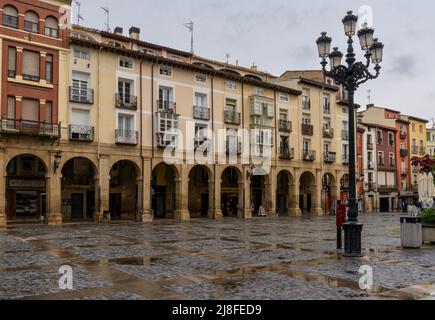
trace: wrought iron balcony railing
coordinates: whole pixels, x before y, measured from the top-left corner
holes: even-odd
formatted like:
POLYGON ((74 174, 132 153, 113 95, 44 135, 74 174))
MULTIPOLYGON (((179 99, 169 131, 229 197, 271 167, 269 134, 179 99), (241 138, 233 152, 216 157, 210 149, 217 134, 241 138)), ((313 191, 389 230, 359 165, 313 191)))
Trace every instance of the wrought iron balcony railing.
POLYGON ((279 151, 279 158, 283 160, 290 160, 294 159, 294 148, 289 148, 288 145, 281 145, 279 151))
POLYGON ((210 108, 203 106, 193 106, 193 116, 195 119, 204 120, 210 120, 210 108))
POLYGON ((117 144, 130 145, 137 145, 138 143, 138 131, 128 130, 117 129, 116 131, 115 129, 115 141, 117 144))
POLYGON ((334 152, 324 152, 324 159, 325 163, 334 163, 336 160, 336 153, 334 152))
POLYGON ((176 102, 171 101, 167 100, 157 100, 157 104, 158 112, 168 113, 172 114, 176 114, 176 102))
POLYGON ((292 132, 292 122, 288 120, 281 120, 283 119, 279 120, 279 131, 284 132, 288 132, 288 133, 292 132))
POLYGON ((314 134, 314 129, 313 125, 304 123, 302 123, 302 134, 308 136, 313 136, 314 134))
POLYGON ((334 137, 334 129, 332 128, 323 128, 323 137, 329 139, 333 139, 334 137))
POLYGON ((240 125, 241 121, 240 120, 240 113, 227 108, 225 108, 224 113, 224 119, 225 123, 229 124, 240 125))
POLYGON ((162 148, 171 147, 176 148, 178 144, 178 137, 176 134, 162 133, 158 133, 156 134, 157 138, 157 146, 158 148, 162 148))
POLYGON ((13 119, 1 118, 1 132, 5 134, 19 134, 35 136, 39 136, 53 138, 60 138, 61 134, 61 127, 60 123, 49 123, 36 121, 26 120, 13 119))
POLYGON ((70 125, 69 128, 69 138, 70 140, 81 141, 92 142, 94 139, 94 127, 90 126, 78 125, 70 125))
POLYGON ((71 102, 74 102, 88 104, 93 104, 94 95, 94 91, 93 89, 81 88, 70 86, 69 89, 69 97, 71 102))
POLYGON ((303 150, 302 155, 302 157, 304 161, 315 161, 316 157, 316 151, 312 150, 303 150))
POLYGON ((116 107, 117 108, 131 110, 137 110, 137 96, 130 95, 126 94, 118 93, 115 95, 116 107))

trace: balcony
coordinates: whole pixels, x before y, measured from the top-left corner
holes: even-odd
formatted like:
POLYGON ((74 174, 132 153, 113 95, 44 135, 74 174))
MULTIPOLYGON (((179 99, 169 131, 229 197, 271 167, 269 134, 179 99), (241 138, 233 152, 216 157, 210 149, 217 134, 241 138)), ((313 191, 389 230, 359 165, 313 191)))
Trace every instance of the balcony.
POLYGON ((202 106, 193 106, 193 116, 195 119, 204 120, 210 120, 210 108, 202 106))
POLYGON ((388 193, 397 192, 397 190, 396 186, 386 185, 378 185, 378 191, 381 193, 388 193))
POLYGON ((368 170, 375 170, 375 163, 373 161, 369 161, 368 164, 368 170))
POLYGON ((332 139, 334 138, 334 129, 332 128, 323 128, 323 138, 332 139))
POLYGON ((324 152, 324 161, 325 163, 329 163, 330 164, 335 162, 336 160, 336 153, 334 152, 324 152))
POLYGON ((281 120, 283 119, 279 120, 279 131, 281 132, 285 132, 289 133, 292 132, 292 122, 288 120, 281 120))
POLYGON ((45 137, 55 139, 59 139, 61 136, 61 127, 60 123, 58 124, 27 120, 8 119, 2 118, 0 132, 3 134, 18 134, 33 136, 45 137))
POLYGON ((369 192, 376 192, 377 190, 377 184, 373 182, 368 182, 367 184, 367 188, 369 192))
POLYGON ((374 144, 370 142, 367 142, 367 149, 371 151, 375 150, 374 149, 374 144))
POLYGON ((136 111, 137 109, 137 97, 132 95, 123 94, 117 93, 115 96, 115 103, 116 108, 131 110, 136 111))
POLYGON ((342 162, 344 165, 348 165, 349 163, 349 156, 347 155, 342 155, 342 162))
POLYGON ((313 125, 309 124, 302 123, 302 134, 308 136, 313 136, 314 132, 313 125))
POLYGON ((401 149, 400 152, 400 156, 403 158, 408 157, 408 150, 406 149, 401 149))
POLYGON ((316 151, 312 150, 304 150, 302 154, 302 159, 305 161, 315 161, 316 159, 316 151))
POLYGON ((70 86, 69 89, 69 96, 70 102, 82 103, 87 104, 93 104, 94 93, 94 89, 80 88, 70 86))
POLYGON ((115 140, 116 144, 127 145, 137 145, 138 143, 138 131, 126 130, 118 129, 116 130, 115 131, 115 140))
POLYGON ((157 104, 158 112, 160 112, 172 114, 176 114, 176 103, 172 101, 164 100, 157 100, 157 104))
POLYGON ((405 131, 400 131, 399 135, 401 140, 402 138, 403 140, 407 138, 407 132, 405 131))
POLYGON ((74 141, 78 141, 91 142, 94 140, 94 127, 90 126, 78 125, 70 125, 69 128, 69 139, 74 141))
POLYGON ((426 149, 424 147, 420 147, 419 150, 419 154, 423 156, 426 155, 426 149))
POLYGON ((305 97, 304 99, 303 97, 302 104, 302 109, 305 110, 311 110, 311 103, 310 99, 305 97))
POLYGON ((419 152, 419 148, 416 146, 412 146, 412 150, 411 148, 412 152, 412 154, 418 154, 419 152))
POLYGON ((290 160, 294 159, 294 148, 289 148, 288 145, 284 145, 280 147, 279 152, 279 158, 282 160, 290 160))
POLYGON ((350 135, 348 130, 342 130, 342 140, 349 140, 349 137, 350 135))
POLYGON ((226 124, 240 125, 240 113, 238 112, 236 112, 230 109, 225 108, 224 113, 224 120, 226 124))
POLYGON ((164 148, 169 147, 176 148, 178 144, 178 137, 176 134, 164 133, 158 133, 156 134, 157 138, 157 147, 160 148, 164 148))

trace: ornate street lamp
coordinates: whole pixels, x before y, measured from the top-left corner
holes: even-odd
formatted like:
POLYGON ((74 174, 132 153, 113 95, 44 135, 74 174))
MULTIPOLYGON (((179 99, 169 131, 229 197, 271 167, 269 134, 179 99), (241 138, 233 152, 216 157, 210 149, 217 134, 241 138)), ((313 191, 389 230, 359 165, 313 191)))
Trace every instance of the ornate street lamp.
POLYGON ((326 76, 334 79, 336 83, 343 86, 348 93, 350 138, 349 141, 350 148, 349 163, 349 204, 348 221, 344 224, 345 236, 345 247, 344 256, 349 257, 361 257, 361 239, 362 225, 358 221, 358 210, 356 196, 356 157, 355 140, 356 135, 354 95, 359 86, 367 81, 378 77, 381 69, 380 64, 382 62, 384 45, 374 38, 374 29, 368 28, 366 23, 357 33, 357 25, 358 17, 351 12, 353 11, 348 11, 346 17, 342 20, 345 33, 348 38, 348 47, 346 57, 346 65, 342 65, 343 54, 335 47, 331 53, 330 51, 332 40, 324 31, 316 41, 323 70, 326 76), (365 53, 366 62, 357 62, 355 56, 353 45, 353 37, 357 34, 359 39, 361 48, 365 53), (329 58, 331 66, 330 71, 326 70, 327 63, 327 58, 329 58), (371 73, 369 69, 371 64, 374 64, 374 69, 375 73, 371 73))

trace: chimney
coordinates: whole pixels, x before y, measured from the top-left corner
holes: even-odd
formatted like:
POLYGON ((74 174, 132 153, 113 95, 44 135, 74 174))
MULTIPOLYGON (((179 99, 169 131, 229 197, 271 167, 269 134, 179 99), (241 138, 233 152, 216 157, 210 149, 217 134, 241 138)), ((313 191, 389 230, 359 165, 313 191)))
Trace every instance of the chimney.
POLYGON ((129 30, 130 39, 131 38, 135 40, 139 40, 140 33, 140 29, 136 27, 134 27, 132 26, 129 30))
POLYGON ((368 104, 367 107, 367 109, 373 108, 374 106, 374 104, 368 104))
POLYGON ((122 36, 123 34, 123 28, 121 27, 117 27, 114 29, 114 33, 117 35, 118 35, 122 36))

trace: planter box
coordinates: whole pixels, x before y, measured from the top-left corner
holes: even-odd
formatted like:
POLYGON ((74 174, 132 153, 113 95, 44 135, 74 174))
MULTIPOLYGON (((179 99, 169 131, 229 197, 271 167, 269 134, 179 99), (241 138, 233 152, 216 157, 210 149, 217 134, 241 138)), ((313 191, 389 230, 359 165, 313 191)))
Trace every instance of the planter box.
POLYGON ((435 225, 427 225, 427 224, 422 226, 422 233, 423 243, 431 243, 435 244, 435 225))
POLYGON ((401 220, 401 243, 403 248, 413 248, 417 249, 421 247, 422 243, 422 225, 419 223, 417 223, 417 218, 413 217, 401 217, 400 222, 401 220))

